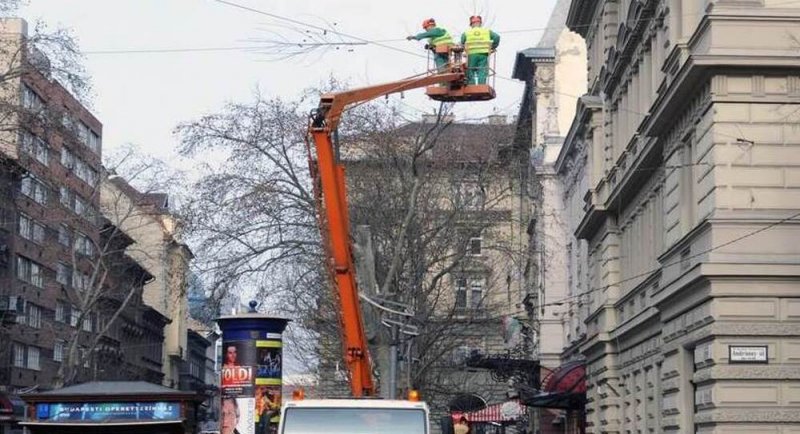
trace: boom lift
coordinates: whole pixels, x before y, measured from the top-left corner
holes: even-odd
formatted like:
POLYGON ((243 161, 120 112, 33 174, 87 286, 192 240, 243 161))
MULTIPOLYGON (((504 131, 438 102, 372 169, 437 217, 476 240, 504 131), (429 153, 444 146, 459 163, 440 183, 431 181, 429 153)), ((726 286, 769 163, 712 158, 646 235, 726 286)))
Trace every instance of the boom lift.
POLYGON ((344 166, 338 159, 338 154, 332 139, 344 111, 352 105, 369 101, 387 95, 427 86, 426 92, 433 100, 453 102, 492 100, 495 96, 493 88, 488 84, 466 85, 466 66, 461 59, 462 47, 452 45, 449 49, 450 62, 446 70, 428 72, 423 75, 393 82, 322 95, 318 108, 313 111, 309 122, 308 137, 314 144, 314 153, 308 143, 309 163, 319 215, 320 227, 329 258, 330 271, 335 282, 339 300, 345 358, 349 370, 351 391, 354 397, 375 396, 376 390, 364 328, 356 279, 351 236, 344 166))

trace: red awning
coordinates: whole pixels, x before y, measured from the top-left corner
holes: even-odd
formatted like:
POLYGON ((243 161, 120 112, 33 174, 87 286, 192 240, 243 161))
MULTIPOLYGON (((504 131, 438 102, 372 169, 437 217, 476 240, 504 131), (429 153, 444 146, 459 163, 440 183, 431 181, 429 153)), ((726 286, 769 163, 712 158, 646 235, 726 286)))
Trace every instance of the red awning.
POLYGON ((470 422, 509 422, 517 420, 521 415, 525 414, 525 407, 517 400, 513 400, 502 403, 492 404, 481 410, 470 412, 455 412, 451 413, 453 420, 458 421, 463 415, 470 422))
POLYGON ((554 394, 554 393, 565 394, 585 394, 586 390, 585 373, 585 366, 583 362, 577 361, 569 362, 552 371, 542 379, 540 388, 542 392, 554 394))

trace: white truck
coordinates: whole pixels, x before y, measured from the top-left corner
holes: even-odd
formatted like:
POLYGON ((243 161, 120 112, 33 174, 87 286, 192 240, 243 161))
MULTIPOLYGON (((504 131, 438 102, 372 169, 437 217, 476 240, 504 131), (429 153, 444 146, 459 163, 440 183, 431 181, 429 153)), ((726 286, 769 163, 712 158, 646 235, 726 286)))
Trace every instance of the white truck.
POLYGON ((278 434, 430 434, 429 418, 429 410, 425 402, 398 400, 364 399, 306 399, 284 402, 282 410, 278 434))

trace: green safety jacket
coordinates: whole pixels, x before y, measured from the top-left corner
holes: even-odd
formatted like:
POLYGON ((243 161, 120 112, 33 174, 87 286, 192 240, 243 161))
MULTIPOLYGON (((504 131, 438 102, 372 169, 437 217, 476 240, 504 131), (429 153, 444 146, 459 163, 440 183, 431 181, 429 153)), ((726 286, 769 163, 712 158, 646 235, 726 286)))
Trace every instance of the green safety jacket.
POLYGON ((453 40, 450 34, 446 30, 442 28, 437 26, 430 30, 422 33, 420 33, 414 36, 414 39, 419 40, 426 38, 428 38, 430 45, 434 46, 445 45, 443 44, 449 45, 453 44, 453 40))
POLYGON ((491 50, 496 48, 499 44, 500 36, 486 28, 480 27, 473 27, 465 31, 462 35, 461 41, 465 48, 467 55, 474 54, 489 54, 491 50))

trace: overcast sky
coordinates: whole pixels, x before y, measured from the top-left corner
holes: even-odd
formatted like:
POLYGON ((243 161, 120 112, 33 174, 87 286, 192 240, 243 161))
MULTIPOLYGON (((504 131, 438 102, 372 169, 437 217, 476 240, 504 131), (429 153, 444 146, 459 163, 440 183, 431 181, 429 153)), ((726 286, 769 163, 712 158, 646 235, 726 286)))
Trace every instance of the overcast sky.
MULTIPOLYGON (((174 163, 176 143, 171 131, 176 124, 219 109, 226 101, 247 101, 258 87, 264 95, 295 98, 305 89, 334 76, 357 86, 395 80, 425 71, 425 59, 412 54, 424 54, 423 43, 402 40, 406 35, 419 32, 422 19, 433 17, 456 37, 467 27, 469 15, 479 11, 492 29, 500 33, 502 39, 497 62, 498 78, 496 83, 498 98, 490 102, 459 104, 456 111, 461 118, 474 118, 497 112, 516 115, 523 85, 510 79, 515 52, 534 45, 542 35, 546 23, 555 0, 405 0, 392 2, 381 0, 229 0, 234 3, 322 27, 333 27, 338 31, 372 41, 386 41, 384 46, 357 46, 286 60, 277 60, 268 55, 245 50, 217 50, 159 53, 155 52, 110 54, 96 53, 102 51, 225 48, 260 46, 258 39, 276 39, 276 33, 290 42, 302 40, 304 31, 318 31, 211 0, 31 0, 20 15, 31 21, 42 19, 50 24, 72 28, 86 54, 86 65, 91 75, 95 94, 93 111, 104 125, 104 148, 108 151, 124 143, 133 143, 157 157, 174 163)), ((418 110, 432 110, 435 105, 419 90, 406 93, 403 102, 409 116, 419 116, 418 110)), ((335 39, 328 34, 328 40, 356 41, 348 38, 335 39)))

